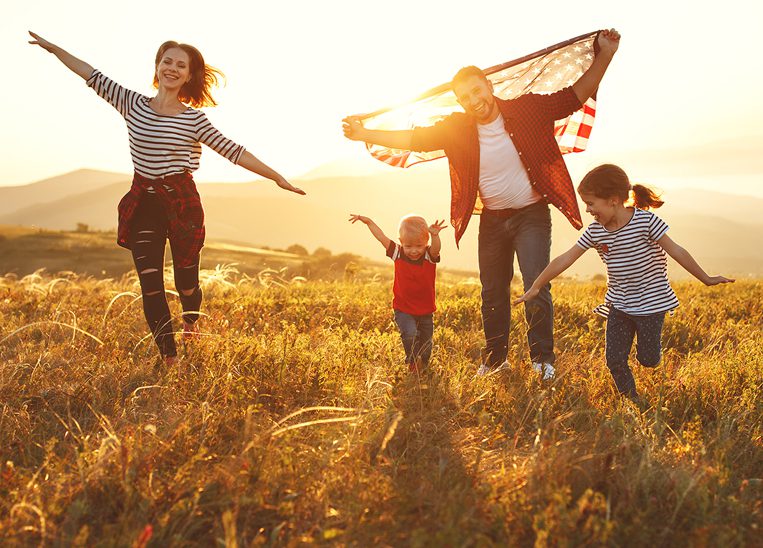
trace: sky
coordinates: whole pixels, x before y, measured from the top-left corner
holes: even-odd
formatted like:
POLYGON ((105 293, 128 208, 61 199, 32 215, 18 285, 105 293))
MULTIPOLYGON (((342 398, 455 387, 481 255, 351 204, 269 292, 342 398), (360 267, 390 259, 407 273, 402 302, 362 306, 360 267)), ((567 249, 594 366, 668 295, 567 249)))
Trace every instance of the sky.
MULTIPOLYGON (((154 56, 158 45, 169 38, 198 46, 209 63, 225 72, 227 85, 213 93, 220 106, 206 110, 214 126, 287 177, 295 178, 324 163, 351 159, 354 165, 374 164, 361 145, 342 138, 341 120, 344 115, 374 110, 412 97, 451 78, 464 65, 493 66, 592 30, 613 27, 622 33, 621 46, 600 87, 597 116, 588 151, 567 159, 574 176, 603 161, 621 162, 634 180, 653 179, 665 186, 697 186, 763 197, 763 154, 763 76, 757 42, 763 30, 763 10, 758 2, 686 0, 617 2, 596 0, 583 2, 430 1, 380 2, 330 0, 167 3, 143 0, 120 3, 78 1, 28 0, 7 5, 0 23, 0 40, 7 79, 0 92, 3 115, 0 127, 0 185, 24 184, 82 168, 128 173, 132 171, 124 122, 119 115, 52 55, 27 43, 29 28, 130 88, 150 95, 154 56)), ((254 175, 205 149, 196 181, 237 182, 254 180, 254 175)))

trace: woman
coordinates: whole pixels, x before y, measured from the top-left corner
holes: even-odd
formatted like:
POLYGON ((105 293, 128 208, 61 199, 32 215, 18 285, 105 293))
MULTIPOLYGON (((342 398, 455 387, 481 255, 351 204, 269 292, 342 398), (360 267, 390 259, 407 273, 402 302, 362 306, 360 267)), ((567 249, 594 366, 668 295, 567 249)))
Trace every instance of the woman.
POLYGON ((168 366, 174 364, 177 354, 172 322, 164 290, 163 275, 165 242, 169 239, 173 258, 174 276, 183 310, 184 336, 193 336, 202 298, 199 282, 199 255, 205 238, 204 213, 191 173, 199 167, 202 142, 231 161, 257 174, 275 181, 280 188, 304 195, 304 191, 291 185, 287 180, 243 148, 225 137, 211 125, 205 114, 195 108, 216 105, 209 91, 223 73, 205 64, 200 52, 192 46, 171 41, 161 44, 155 59, 154 87, 158 90, 152 98, 122 87, 85 62, 30 31, 32 43, 53 54, 121 113, 127 123, 131 154, 135 172, 131 188, 119 204, 118 244, 131 250, 141 286, 145 316, 160 352, 168 366))

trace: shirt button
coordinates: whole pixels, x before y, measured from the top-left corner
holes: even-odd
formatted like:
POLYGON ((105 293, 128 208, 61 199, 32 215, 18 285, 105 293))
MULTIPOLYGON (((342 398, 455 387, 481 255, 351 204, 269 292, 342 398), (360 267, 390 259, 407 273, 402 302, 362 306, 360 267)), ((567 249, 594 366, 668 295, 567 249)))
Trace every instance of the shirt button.
POLYGON ((520 150, 518 153, 521 157, 522 153, 520 150))

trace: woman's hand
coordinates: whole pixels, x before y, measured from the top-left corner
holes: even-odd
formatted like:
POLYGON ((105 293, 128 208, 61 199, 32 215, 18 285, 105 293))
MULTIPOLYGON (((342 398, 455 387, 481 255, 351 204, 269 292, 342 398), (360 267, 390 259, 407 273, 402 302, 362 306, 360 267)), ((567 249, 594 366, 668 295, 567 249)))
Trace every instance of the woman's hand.
POLYGON ((28 42, 30 44, 37 45, 49 52, 54 54, 54 50, 58 47, 56 45, 46 40, 32 31, 28 31, 29 35, 30 35, 35 39, 28 42))
POLYGON ((300 195, 306 195, 305 191, 299 188, 294 186, 288 182, 285 178, 281 177, 275 179, 276 184, 281 188, 288 191, 296 193, 300 195))

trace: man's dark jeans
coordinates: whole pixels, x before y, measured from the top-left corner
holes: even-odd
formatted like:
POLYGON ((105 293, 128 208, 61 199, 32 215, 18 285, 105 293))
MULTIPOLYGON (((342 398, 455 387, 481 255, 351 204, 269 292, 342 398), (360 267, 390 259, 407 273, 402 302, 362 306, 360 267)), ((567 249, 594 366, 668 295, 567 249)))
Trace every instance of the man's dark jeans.
MULTIPOLYGON (((486 362, 491 368, 501 364, 507 357, 510 326, 510 285, 514 272, 514 257, 516 253, 526 292, 545 267, 549 264, 551 239, 551 219, 548 205, 544 202, 538 202, 505 219, 483 212, 480 220, 478 246, 480 277, 482 285, 482 314, 486 345, 486 362)), ((531 361, 554 364, 553 337, 553 308, 550 291, 550 284, 546 284, 535 299, 525 303, 525 314, 528 325, 528 339, 531 361)))

